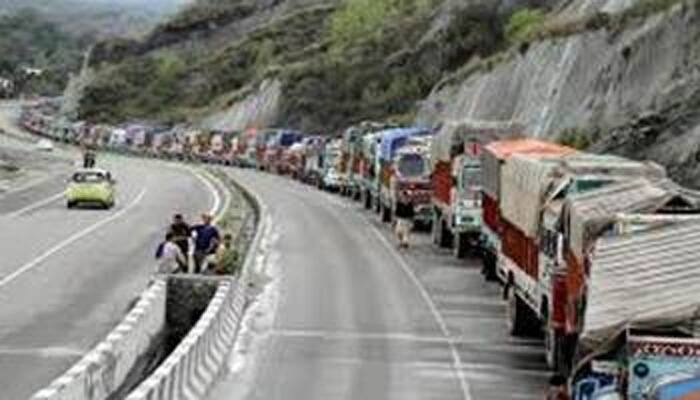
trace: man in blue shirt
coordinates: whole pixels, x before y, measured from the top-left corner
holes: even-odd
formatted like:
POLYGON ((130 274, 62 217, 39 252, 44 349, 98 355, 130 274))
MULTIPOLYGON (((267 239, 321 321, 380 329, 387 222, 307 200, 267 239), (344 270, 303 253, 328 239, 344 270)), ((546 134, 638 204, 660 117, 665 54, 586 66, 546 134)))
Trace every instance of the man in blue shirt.
POLYGON ((208 214, 202 214, 202 224, 197 225, 192 228, 192 232, 194 237, 194 273, 200 273, 207 256, 215 253, 220 240, 219 230, 212 224, 212 216, 208 214))

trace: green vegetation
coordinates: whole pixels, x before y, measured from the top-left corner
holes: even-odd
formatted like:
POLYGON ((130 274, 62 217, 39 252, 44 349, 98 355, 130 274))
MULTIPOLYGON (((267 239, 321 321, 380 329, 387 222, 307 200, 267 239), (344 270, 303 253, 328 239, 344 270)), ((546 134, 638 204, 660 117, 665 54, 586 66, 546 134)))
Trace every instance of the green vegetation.
POLYGON ((385 31, 385 27, 388 20, 424 14, 434 5, 435 1, 429 0, 346 0, 332 18, 330 22, 329 36, 334 50, 340 52, 367 41, 380 40, 385 31))
POLYGON ((591 135, 591 133, 575 128, 567 129, 562 132, 559 137, 558 142, 563 145, 571 147, 578 150, 585 150, 592 145, 595 141, 594 135, 591 135))
POLYGON ((512 16, 507 29, 509 38, 514 38, 513 42, 520 42, 539 41, 569 36, 592 30, 607 29, 611 31, 618 31, 632 26, 653 15, 667 11, 679 4, 689 4, 700 5, 697 0, 640 0, 630 7, 618 13, 613 14, 601 12, 593 13, 573 18, 557 16, 547 17, 539 11, 530 9, 522 10, 512 16), (513 29, 511 34, 511 25, 513 29))
POLYGON ((256 14, 249 16, 252 1, 225 2, 228 8, 221 8, 222 0, 201 0, 157 30, 148 42, 102 46, 105 60, 121 60, 115 64, 98 67, 96 81, 87 87, 81 103, 80 116, 85 119, 114 122, 132 118, 156 117, 167 122, 195 119, 215 107, 229 106, 249 95, 265 78, 281 81, 283 94, 279 110, 280 123, 311 132, 330 132, 361 120, 394 117, 409 121, 415 112, 416 102, 425 97, 443 76, 461 67, 475 55, 487 58, 503 44, 503 22, 480 7, 465 7, 451 13, 435 28, 436 10, 443 0, 342 0, 288 10, 254 23, 256 28, 229 41, 222 40, 229 30, 257 19, 256 14), (181 60, 187 60, 165 76, 157 61, 165 48, 181 60), (200 27, 206 21, 221 21, 223 14, 227 19, 212 29, 200 27), (128 51, 130 46, 149 51, 128 51), (169 32, 165 41, 163 32, 169 32))
POLYGON ((72 36, 64 32, 55 24, 49 21, 35 10, 28 8, 23 8, 13 14, 0 16, 0 76, 10 78, 17 81, 25 92, 46 95, 54 95, 61 92, 67 81, 69 72, 77 69, 80 65, 82 58, 82 53, 87 41, 72 36), (22 72, 22 68, 36 68, 42 71, 41 75, 30 80, 26 80, 22 72))
POLYGON ((543 11, 539 9, 535 9, 525 8, 514 13, 510 18, 505 29, 506 37, 512 42, 516 42, 523 41, 530 38, 532 34, 541 29, 545 19, 545 15, 543 11))

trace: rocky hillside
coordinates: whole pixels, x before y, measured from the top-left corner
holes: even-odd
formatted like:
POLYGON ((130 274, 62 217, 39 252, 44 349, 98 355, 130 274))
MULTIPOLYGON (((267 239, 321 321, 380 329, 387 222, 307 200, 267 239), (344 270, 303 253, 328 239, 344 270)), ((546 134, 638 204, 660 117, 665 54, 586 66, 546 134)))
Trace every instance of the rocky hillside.
POLYGON ((316 132, 334 131, 358 120, 391 118, 430 124, 453 119, 515 120, 524 124, 532 135, 554 138, 573 145, 657 160, 669 166, 674 176, 687 183, 700 184, 700 171, 696 166, 700 149, 700 112, 696 111, 699 98, 699 0, 200 0, 140 41, 112 41, 101 44, 91 62, 93 77, 81 98, 79 113, 84 118, 110 121, 154 116, 167 121, 189 120, 220 128, 240 129, 248 126, 283 125, 316 132))
POLYGON ((693 0, 610 0, 606 1, 575 1, 554 13, 535 19, 510 49, 485 60, 475 60, 437 85, 420 107, 418 120, 425 122, 463 118, 521 121, 534 136, 555 138, 578 147, 616 153, 642 159, 654 159, 667 166, 674 178, 694 186, 700 186, 699 154, 700 150, 700 46, 700 2, 693 0))
MULTIPOLYGON (((97 78, 87 89, 81 105, 81 115, 89 119, 110 120, 157 115, 168 120, 195 119, 220 110, 216 117, 208 120, 239 127, 249 124, 269 124, 288 125, 311 131, 333 130, 362 119, 390 117, 412 119, 416 109, 416 102, 429 94, 433 86, 446 74, 459 68, 474 56, 486 57, 502 48, 504 22, 514 1, 379 0, 200 0, 191 7, 160 27, 144 41, 110 41, 97 48, 91 64, 97 69, 97 78)), ((545 1, 521 1, 514 5, 545 6, 545 1)))

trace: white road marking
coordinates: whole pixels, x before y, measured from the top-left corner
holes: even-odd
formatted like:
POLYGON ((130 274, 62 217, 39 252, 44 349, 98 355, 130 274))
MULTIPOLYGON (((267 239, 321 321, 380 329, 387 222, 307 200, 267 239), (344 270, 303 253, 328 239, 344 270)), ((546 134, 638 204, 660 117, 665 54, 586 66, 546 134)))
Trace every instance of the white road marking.
POLYGON ((199 172, 192 168, 189 168, 189 172, 191 173, 205 185, 212 195, 214 199, 213 203, 208 213, 212 215, 218 214, 216 213, 221 210, 221 197, 218 191, 212 183, 199 172))
POLYGON ((7 215, 7 217, 12 218, 19 216, 23 214, 34 210, 49 204, 59 199, 64 196, 64 192, 62 191, 51 196, 45 199, 38 201, 27 206, 21 209, 15 211, 7 215))
POLYGON ((61 358, 82 357, 85 351, 78 349, 62 347, 44 347, 42 348, 0 348, 0 355, 21 356, 29 356, 47 358, 61 358))
POLYGON ((39 256, 0 280, 0 287, 7 285, 19 277, 37 266, 56 253, 80 239, 107 224, 119 218, 124 215, 141 202, 147 192, 145 187, 128 206, 116 213, 88 227, 81 231, 76 233, 45 252, 39 256))
POLYGON ((396 251, 395 247, 391 245, 380 231, 372 224, 367 219, 363 218, 366 224, 371 227, 372 231, 386 248, 402 269, 419 291, 424 300, 428 306, 442 333, 447 340, 453 360, 453 368, 458 378, 463 395, 463 400, 472 400, 470 388, 464 372, 464 365, 457 349, 457 342, 452 336, 445 321, 428 292, 414 272, 406 262, 396 251))

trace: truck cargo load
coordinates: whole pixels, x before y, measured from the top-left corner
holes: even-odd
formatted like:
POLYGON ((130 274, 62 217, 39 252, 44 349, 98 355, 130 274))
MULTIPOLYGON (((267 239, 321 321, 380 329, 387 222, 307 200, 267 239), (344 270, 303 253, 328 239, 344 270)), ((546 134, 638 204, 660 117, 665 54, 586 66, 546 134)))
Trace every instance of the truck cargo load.
POLYGON ((700 270, 697 265, 700 258, 700 217, 694 215, 694 219, 675 221, 659 221, 624 233, 601 237, 596 242, 590 258, 590 272, 587 279, 586 305, 580 342, 585 348, 598 349, 627 329, 657 329, 661 328, 678 330, 695 337, 700 337, 700 270))
POLYGON ((540 140, 527 138, 528 139, 517 139, 494 142, 484 147, 482 154, 483 182, 483 192, 494 199, 500 199, 501 181, 501 167, 504 161, 514 154, 540 154, 563 155, 576 152, 575 149, 549 142, 540 140))

